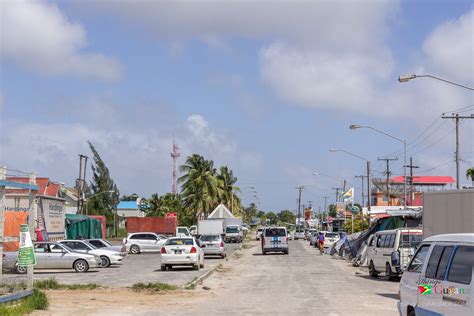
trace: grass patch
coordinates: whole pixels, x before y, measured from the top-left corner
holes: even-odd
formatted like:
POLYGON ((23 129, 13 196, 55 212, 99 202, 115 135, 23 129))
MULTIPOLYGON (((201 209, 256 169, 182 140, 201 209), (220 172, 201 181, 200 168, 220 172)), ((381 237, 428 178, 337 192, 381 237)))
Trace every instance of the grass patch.
POLYGON ((132 290, 136 292, 145 291, 157 292, 164 291, 174 291, 178 289, 178 287, 174 285, 172 285, 156 282, 158 283, 135 283, 131 288, 132 290))
POLYGON ((47 297, 44 293, 35 288, 33 294, 26 298, 20 301, 15 305, 0 305, 0 315, 9 316, 16 316, 29 314, 35 310, 47 310, 49 303, 47 297))
POLYGON ((95 289, 100 288, 100 286, 96 284, 92 283, 86 284, 70 284, 72 285, 65 284, 61 284, 58 282, 53 278, 49 278, 49 279, 42 280, 38 280, 34 282, 34 286, 36 289, 40 289, 49 290, 49 289, 56 290, 62 289, 75 290, 91 290, 95 289))

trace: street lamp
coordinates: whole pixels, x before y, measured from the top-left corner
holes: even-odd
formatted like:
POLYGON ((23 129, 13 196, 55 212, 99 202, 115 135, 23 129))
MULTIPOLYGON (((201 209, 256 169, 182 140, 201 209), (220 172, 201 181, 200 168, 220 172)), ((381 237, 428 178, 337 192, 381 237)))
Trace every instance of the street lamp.
POLYGON ((441 81, 460 87, 473 91, 474 89, 474 88, 467 86, 448 80, 435 76, 427 74, 428 75, 421 75, 412 74, 408 75, 400 75, 398 79, 399 82, 402 83, 407 82, 413 79, 425 77, 435 79, 441 81))
POLYGON ((360 125, 350 125, 350 127, 349 128, 354 130, 357 129, 362 128, 366 128, 370 129, 387 136, 396 140, 403 143, 404 147, 404 162, 403 166, 404 174, 404 181, 403 185, 404 197, 403 196, 404 204, 404 205, 405 210, 407 205, 406 202, 407 202, 406 195, 406 153, 407 155, 406 148, 406 140, 401 139, 397 137, 385 132, 370 126, 360 125))

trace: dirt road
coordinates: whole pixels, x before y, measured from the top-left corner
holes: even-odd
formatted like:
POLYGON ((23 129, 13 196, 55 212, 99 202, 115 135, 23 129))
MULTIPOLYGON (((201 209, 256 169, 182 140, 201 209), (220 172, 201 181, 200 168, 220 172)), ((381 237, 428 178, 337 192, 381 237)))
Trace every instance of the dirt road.
POLYGON ((273 255, 261 256, 257 242, 250 243, 250 248, 243 249, 236 258, 225 263, 223 268, 218 270, 193 292, 185 290, 171 293, 159 294, 135 293, 125 289, 112 289, 88 291, 50 292, 51 306, 49 312, 38 312, 34 315, 214 315, 264 315, 268 314, 287 315, 303 314, 310 315, 396 315, 396 295, 399 283, 370 279, 364 270, 355 269, 344 261, 333 259, 326 255, 321 256, 304 241, 293 241, 290 245, 290 255, 273 255), (204 290, 204 286, 211 289, 204 290))

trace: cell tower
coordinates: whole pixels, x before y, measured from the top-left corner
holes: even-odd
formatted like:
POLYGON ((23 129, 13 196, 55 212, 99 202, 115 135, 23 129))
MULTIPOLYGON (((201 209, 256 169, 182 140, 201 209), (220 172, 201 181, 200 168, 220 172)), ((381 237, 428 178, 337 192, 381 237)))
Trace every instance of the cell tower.
POLYGON ((180 156, 179 149, 181 148, 176 145, 174 138, 173 139, 173 149, 171 153, 171 156, 173 160, 173 164, 172 181, 172 194, 177 194, 177 160, 180 156))

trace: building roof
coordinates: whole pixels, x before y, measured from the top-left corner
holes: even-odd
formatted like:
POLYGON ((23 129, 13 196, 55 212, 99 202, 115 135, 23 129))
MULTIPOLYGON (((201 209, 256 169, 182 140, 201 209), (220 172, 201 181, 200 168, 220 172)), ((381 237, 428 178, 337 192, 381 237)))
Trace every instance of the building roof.
MULTIPOLYGON (((61 185, 58 183, 53 182, 48 178, 36 178, 36 183, 39 188, 36 195, 56 197, 59 197, 59 193, 61 185)), ((7 177, 6 179, 7 181, 23 183, 29 183, 29 177, 7 177)), ((6 191, 7 194, 28 194, 29 190, 25 189, 21 189, 7 188, 6 191)))
POLYGON ((214 219, 221 218, 234 218, 233 214, 222 204, 220 204, 220 205, 216 207, 212 213, 208 216, 208 219, 211 219, 216 218, 214 219))
MULTIPOLYGON (((413 183, 419 185, 445 185, 451 183, 455 183, 455 180, 450 176, 414 176, 413 179, 413 183)), ((402 176, 396 176, 398 177, 391 178, 389 181, 393 183, 403 183, 404 181, 404 177, 402 176)))
POLYGON ((117 210, 128 210, 132 209, 133 210, 137 210, 139 209, 137 204, 136 201, 120 201, 120 202, 117 207, 117 210))

